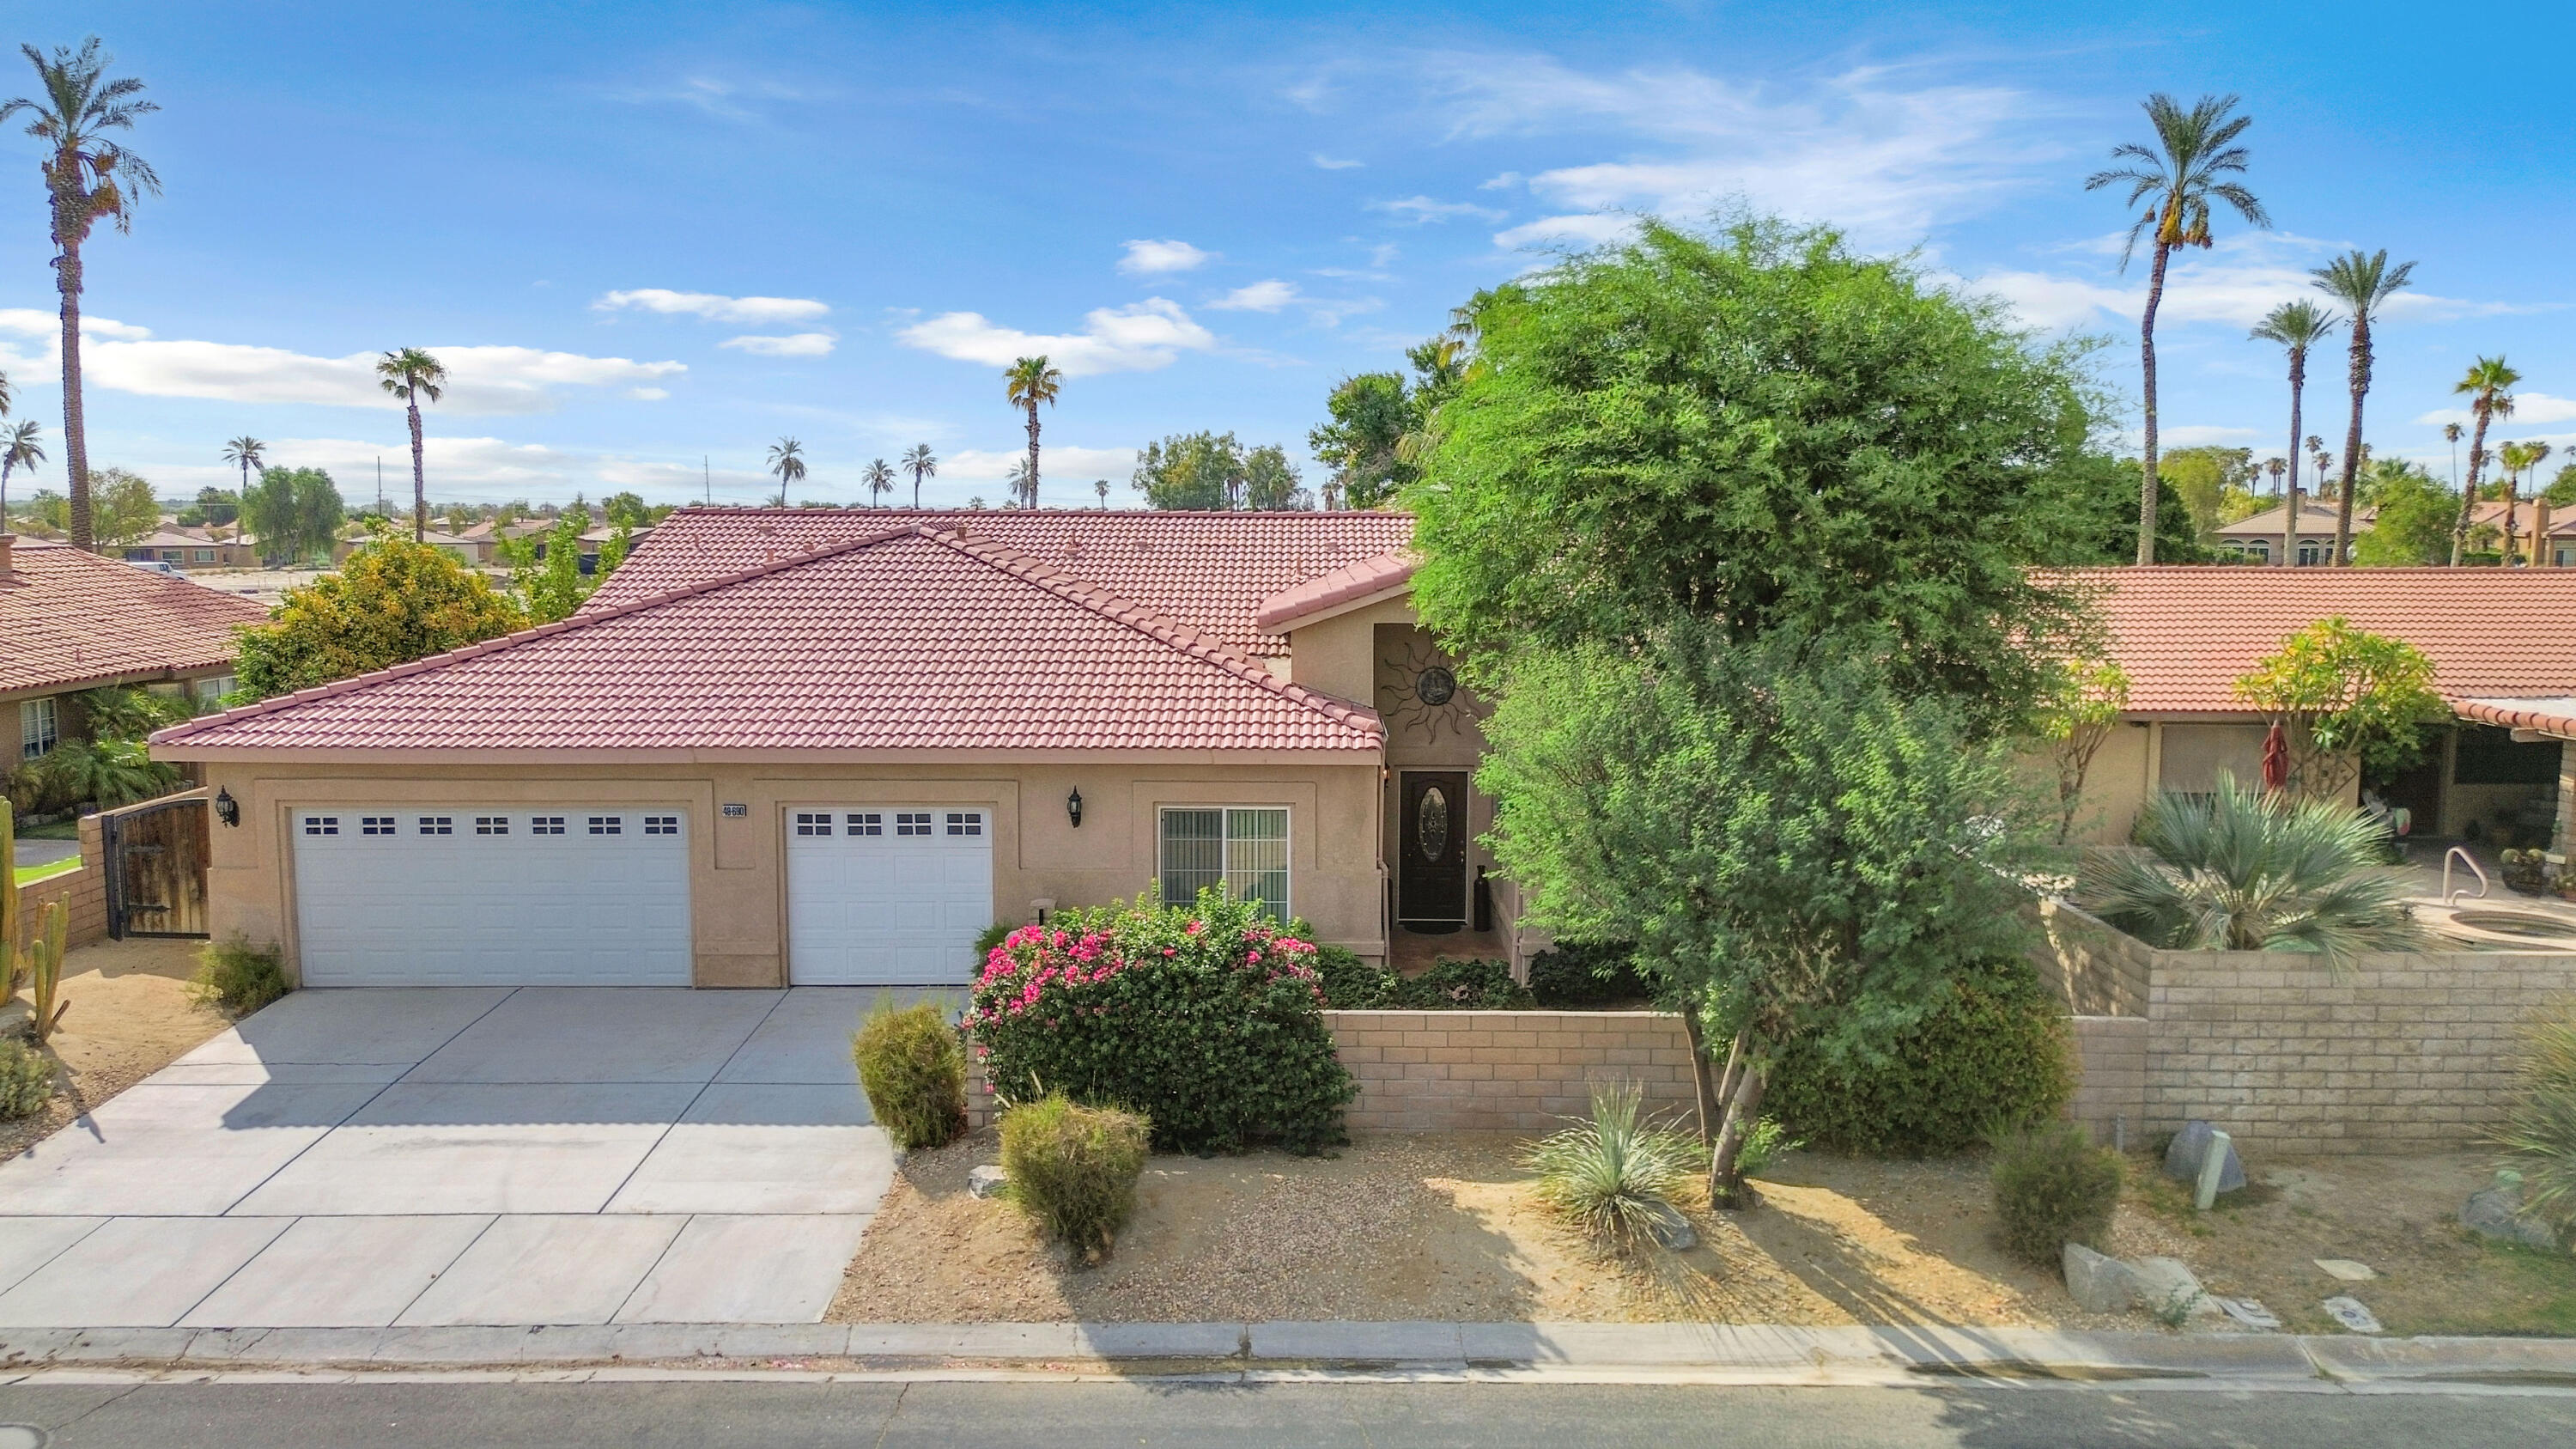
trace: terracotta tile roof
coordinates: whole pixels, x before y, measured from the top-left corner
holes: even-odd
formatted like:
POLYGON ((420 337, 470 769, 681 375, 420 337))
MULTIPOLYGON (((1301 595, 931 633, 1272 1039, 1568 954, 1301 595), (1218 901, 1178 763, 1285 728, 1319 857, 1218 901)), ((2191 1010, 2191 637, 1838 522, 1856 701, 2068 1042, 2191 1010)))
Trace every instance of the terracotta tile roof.
POLYGON ((1407 550, 1365 558, 1294 586, 1263 601, 1255 617, 1259 628, 1283 635, 1304 620, 1406 585, 1417 569, 1421 560, 1407 550))
POLYGON ((612 608, 669 589, 901 524, 920 523, 996 544, 1061 567, 1113 593, 1254 657, 1283 656, 1287 642, 1256 622, 1263 602, 1300 583, 1410 544, 1413 520, 1405 514, 1349 511, 1277 513, 1049 510, 952 512, 864 509, 687 508, 668 516, 590 600, 589 610, 612 608))
POLYGON ((2576 696, 2561 695, 2535 698, 2466 698, 2453 700, 2455 710, 2461 717, 2513 729, 2533 731, 2563 739, 2576 739, 2576 696))
POLYGON ((212 668, 235 657, 234 629, 266 620, 269 611, 256 601, 110 559, 22 537, 14 542, 12 579, 0 585, 0 692, 81 687, 113 679, 168 675, 212 668))
POLYGON ((430 659, 183 724, 155 735, 156 754, 181 760, 235 749, 804 751, 1147 750, 1378 751, 1383 733, 1374 713, 1273 678, 1259 663, 1040 560, 908 521, 890 530, 876 532, 430 659))
POLYGON ((2452 700, 2576 694, 2576 568, 2271 568, 2244 566, 2162 566, 2077 571, 2074 576, 2096 590, 2112 639, 2112 654, 2131 680, 2130 708, 2137 712, 2242 712, 2229 687, 2298 628, 2339 615, 2361 629, 2406 639, 2434 661, 2437 689, 2452 700))

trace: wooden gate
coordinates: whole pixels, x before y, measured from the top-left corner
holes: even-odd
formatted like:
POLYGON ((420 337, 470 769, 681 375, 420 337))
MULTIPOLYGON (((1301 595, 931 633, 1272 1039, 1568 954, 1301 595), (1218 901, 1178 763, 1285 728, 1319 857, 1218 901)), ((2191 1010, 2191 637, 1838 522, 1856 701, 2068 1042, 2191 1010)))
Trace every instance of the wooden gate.
POLYGON ((206 873, 209 810, 205 799, 197 796, 106 814, 102 817, 102 845, 105 858, 109 932, 112 937, 207 938, 206 873))

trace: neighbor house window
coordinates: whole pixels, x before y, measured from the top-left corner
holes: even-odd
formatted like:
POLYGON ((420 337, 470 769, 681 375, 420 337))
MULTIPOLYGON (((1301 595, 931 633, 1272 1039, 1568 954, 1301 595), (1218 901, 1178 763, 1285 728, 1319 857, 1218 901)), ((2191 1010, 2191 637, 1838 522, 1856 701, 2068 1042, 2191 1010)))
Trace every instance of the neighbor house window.
POLYGON ((216 550, 209 548, 200 548, 191 551, 193 561, 200 563, 213 563, 216 558, 216 550))
POLYGON ((59 717, 56 699, 48 697, 21 701, 19 705, 19 718, 22 759, 35 759, 46 755, 57 746, 59 735, 59 717))
POLYGON ((197 699, 204 702, 214 702, 224 696, 237 691, 239 687, 237 677, 230 674, 197 679, 192 684, 197 699))
POLYGON ((1232 899, 1260 899, 1269 915, 1285 920, 1290 913, 1289 878, 1289 811, 1284 808, 1165 808, 1160 815, 1159 875, 1164 903, 1184 905, 1194 901, 1201 888, 1220 885, 1232 899))

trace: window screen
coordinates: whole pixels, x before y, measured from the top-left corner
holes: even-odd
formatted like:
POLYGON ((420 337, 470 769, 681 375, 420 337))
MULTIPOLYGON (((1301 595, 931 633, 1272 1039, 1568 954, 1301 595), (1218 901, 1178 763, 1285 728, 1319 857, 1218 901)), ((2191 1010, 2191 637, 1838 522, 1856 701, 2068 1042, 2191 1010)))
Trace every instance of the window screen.
POLYGON ((1218 886, 1234 899, 1258 899, 1272 916, 1283 919, 1290 915, 1288 810, 1281 808, 1211 807, 1165 809, 1161 814, 1160 878, 1165 903, 1187 905, 1203 887, 1218 886))

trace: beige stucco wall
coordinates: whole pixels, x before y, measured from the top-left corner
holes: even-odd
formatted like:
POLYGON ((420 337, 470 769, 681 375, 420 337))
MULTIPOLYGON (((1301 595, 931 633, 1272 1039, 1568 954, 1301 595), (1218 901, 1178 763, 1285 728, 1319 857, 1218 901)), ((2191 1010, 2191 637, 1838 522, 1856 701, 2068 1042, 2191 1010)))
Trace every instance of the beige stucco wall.
MULTIPOLYGON (((2205 792, 2213 789, 2220 770, 2234 771, 2241 784, 2260 782, 2261 747, 2267 726, 2249 718, 2208 720, 2123 719, 2103 744, 2091 765, 2069 839, 2080 847, 2126 842, 2139 810, 2155 791, 2205 792)), ((2031 779, 2054 791, 2053 765, 2042 755, 2023 759, 2031 779)), ((2346 803, 2359 804, 2358 783, 2346 789, 2346 803)), ((2527 792, 2536 787, 2510 787, 2527 792)))
POLYGON ((783 985, 787 945, 783 858, 787 814, 796 806, 913 802, 986 805, 994 812, 994 917, 1027 921, 1040 898, 1065 906, 1099 903, 1145 890, 1156 874, 1156 810, 1166 804, 1286 805, 1291 813, 1291 909, 1312 922, 1319 938, 1383 959, 1382 880, 1375 853, 1380 797, 1376 761, 1362 763, 1177 761, 1071 765, 1035 762, 935 765, 650 764, 644 765, 319 764, 208 762, 206 782, 241 802, 241 826, 213 830, 208 885, 212 930, 296 950, 289 813, 304 807, 451 803, 673 805, 688 813, 697 984, 706 988, 783 985), (1077 786, 1085 800, 1082 826, 1070 825, 1065 800, 1077 786), (744 804, 743 818, 727 819, 720 805, 744 804))

